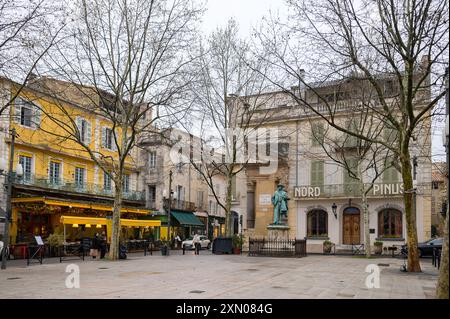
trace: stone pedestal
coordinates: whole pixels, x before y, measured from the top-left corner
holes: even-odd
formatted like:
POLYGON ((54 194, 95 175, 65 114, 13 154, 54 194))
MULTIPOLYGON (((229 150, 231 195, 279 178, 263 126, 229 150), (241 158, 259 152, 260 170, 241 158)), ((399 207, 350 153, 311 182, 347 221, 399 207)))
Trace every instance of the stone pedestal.
POLYGON ((271 240, 285 240, 289 239, 289 226, 285 224, 271 224, 267 226, 268 232, 268 239, 271 240))

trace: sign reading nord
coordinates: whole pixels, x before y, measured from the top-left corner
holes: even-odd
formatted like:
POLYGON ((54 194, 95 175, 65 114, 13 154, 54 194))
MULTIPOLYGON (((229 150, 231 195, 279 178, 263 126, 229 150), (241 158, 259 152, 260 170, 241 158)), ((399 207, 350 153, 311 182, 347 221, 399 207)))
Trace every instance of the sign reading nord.
MULTIPOLYGON (((333 185, 313 186, 294 186, 294 198, 315 198, 334 197, 357 196, 361 195, 358 184, 337 184, 333 185)), ((371 196, 388 196, 399 195, 403 193, 403 183, 399 182, 400 183, 378 183, 374 184, 371 190, 368 195, 371 196)))

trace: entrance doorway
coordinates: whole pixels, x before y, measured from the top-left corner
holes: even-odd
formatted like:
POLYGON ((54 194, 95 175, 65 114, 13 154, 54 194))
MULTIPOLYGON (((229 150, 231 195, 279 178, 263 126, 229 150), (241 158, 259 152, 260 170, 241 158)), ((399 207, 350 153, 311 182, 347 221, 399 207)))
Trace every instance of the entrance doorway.
POLYGON ((360 244, 360 212, 358 208, 354 207, 347 207, 343 213, 343 244, 348 245, 356 244, 360 244))

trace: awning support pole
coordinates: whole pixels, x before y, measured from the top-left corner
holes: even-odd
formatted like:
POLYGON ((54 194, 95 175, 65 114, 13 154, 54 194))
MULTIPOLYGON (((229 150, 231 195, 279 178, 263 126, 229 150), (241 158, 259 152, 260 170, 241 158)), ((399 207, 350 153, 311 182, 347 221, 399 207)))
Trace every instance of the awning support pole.
POLYGON ((66 244, 65 246, 66 240, 66 224, 63 224, 63 239, 64 239, 63 243, 64 251, 64 255, 66 252, 66 244))

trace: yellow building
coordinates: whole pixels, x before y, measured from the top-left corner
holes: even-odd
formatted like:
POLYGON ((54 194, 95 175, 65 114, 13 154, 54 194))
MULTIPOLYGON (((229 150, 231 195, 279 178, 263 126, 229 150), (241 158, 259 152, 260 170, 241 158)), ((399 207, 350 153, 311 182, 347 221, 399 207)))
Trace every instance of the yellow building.
MULTIPOLYGON (((93 153, 100 154, 105 160, 101 162, 106 166, 111 165, 118 157, 112 135, 112 123, 105 118, 95 113, 88 105, 96 98, 86 98, 86 92, 92 92, 92 88, 84 87, 80 89, 73 84, 48 78, 41 78, 35 80, 22 90, 2 115, 1 128, 0 156, 4 159, 8 159, 11 136, 7 133, 14 129, 18 132, 15 140, 14 171, 19 163, 23 166, 23 176, 15 178, 13 185, 11 239, 11 243, 32 241, 34 235, 40 235, 44 238, 55 232, 62 232, 61 216, 100 217, 108 219, 112 214, 114 187, 113 180, 92 159, 89 153, 73 137, 73 132, 79 132, 81 139, 93 153), (53 88, 57 94, 50 93, 49 88, 53 88)), ((138 173, 132 152, 126 161, 126 170, 124 176, 122 214, 124 218, 135 219, 140 216, 147 215, 152 211, 145 209, 144 195, 138 190, 138 173)), ((75 240, 85 236, 90 237, 97 231, 106 230, 109 240, 111 233, 105 222, 104 225, 76 224, 67 231, 68 240, 75 240)), ((14 96, 19 85, 5 78, 0 78, 0 90, 14 96)), ((150 229, 130 224, 123 234, 126 238, 142 236, 144 231, 150 229)), ((6 101, 4 93, 2 104, 6 101)))

